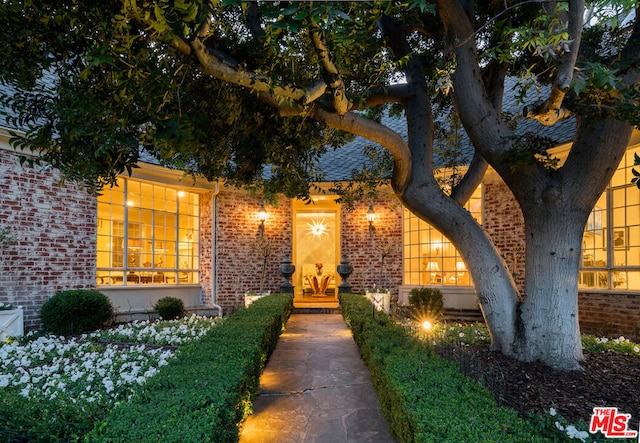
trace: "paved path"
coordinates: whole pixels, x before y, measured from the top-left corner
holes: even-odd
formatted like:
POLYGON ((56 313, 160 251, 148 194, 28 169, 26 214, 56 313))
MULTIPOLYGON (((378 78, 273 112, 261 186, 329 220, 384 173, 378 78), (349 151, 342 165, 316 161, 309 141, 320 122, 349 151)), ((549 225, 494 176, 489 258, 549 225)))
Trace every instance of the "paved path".
POLYGON ((280 443, 304 442, 312 443, 373 443, 394 442, 388 432, 388 427, 381 416, 379 403, 368 370, 358 354, 357 347, 341 315, 337 314, 292 314, 288 321, 286 327, 261 377, 259 394, 254 404, 254 413, 244 422, 239 443, 275 442, 280 443))

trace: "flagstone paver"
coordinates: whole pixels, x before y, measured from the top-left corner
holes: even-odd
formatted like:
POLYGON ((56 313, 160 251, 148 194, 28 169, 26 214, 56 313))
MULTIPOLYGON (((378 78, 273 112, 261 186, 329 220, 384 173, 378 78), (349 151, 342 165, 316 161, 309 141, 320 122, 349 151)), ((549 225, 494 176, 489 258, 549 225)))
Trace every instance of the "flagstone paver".
POLYGON ((356 345, 341 315, 337 314, 292 314, 260 379, 259 394, 254 404, 254 412, 244 423, 241 432, 240 443, 291 443, 295 442, 332 443, 349 442, 386 443, 395 441, 389 434, 387 425, 381 416, 380 407, 368 370, 359 356, 356 345))

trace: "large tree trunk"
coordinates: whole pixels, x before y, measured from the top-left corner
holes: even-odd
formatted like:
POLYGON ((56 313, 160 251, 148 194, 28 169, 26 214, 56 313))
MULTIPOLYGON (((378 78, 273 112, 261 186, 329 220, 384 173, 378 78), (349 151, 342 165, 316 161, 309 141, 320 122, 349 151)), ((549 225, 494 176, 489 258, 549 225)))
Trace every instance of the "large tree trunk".
POLYGON ((516 349, 518 358, 525 361, 540 361, 556 369, 565 370, 580 370, 579 362, 583 360, 578 313, 578 282, 583 230, 589 211, 584 209, 567 212, 563 204, 550 207, 536 206, 526 213, 526 227, 525 296, 521 306, 516 349))
POLYGON ((517 318, 518 293, 506 264, 488 234, 471 216, 469 212, 452 199, 444 195, 437 186, 417 185, 413 181, 399 198, 410 211, 436 228, 451 240, 462 256, 471 274, 479 301, 491 335, 493 350, 509 355, 514 355, 517 318))

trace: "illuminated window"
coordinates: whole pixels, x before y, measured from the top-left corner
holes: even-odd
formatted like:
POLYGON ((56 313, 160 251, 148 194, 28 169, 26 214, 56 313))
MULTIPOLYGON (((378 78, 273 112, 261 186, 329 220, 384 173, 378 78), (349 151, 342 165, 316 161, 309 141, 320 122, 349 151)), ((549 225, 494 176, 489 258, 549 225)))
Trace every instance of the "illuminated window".
POLYGON ((195 284, 199 282, 199 194, 129 179, 120 179, 117 187, 103 190, 103 195, 98 197, 97 256, 97 285, 184 284, 195 284))
POLYGON ((578 287, 586 289, 617 289, 640 290, 640 191, 631 181, 635 153, 640 153, 640 148, 634 148, 627 151, 609 186, 597 202, 588 220, 583 239, 583 257, 578 287))
MULTIPOLYGON (((404 285, 442 285, 471 286, 472 284, 468 270, 458 251, 446 237, 427 223, 419 219, 405 208, 403 212, 404 266, 404 285)), ((479 186, 465 207, 478 222, 482 223, 482 190, 479 186)))

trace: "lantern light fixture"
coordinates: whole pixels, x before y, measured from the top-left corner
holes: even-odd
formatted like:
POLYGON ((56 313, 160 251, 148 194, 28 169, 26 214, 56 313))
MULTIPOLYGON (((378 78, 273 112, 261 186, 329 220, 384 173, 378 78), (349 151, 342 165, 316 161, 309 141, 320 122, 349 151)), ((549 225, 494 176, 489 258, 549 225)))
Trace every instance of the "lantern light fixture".
POLYGON ((369 222, 369 235, 372 236, 375 229, 373 224, 375 220, 376 216, 376 214, 373 208, 372 204, 370 204, 366 214, 367 221, 369 222))
POLYGON ((260 227, 259 228, 262 236, 263 234, 264 236, 264 224, 268 216, 268 214, 264 206, 264 203, 261 203, 257 213, 257 218, 260 223, 260 227))

